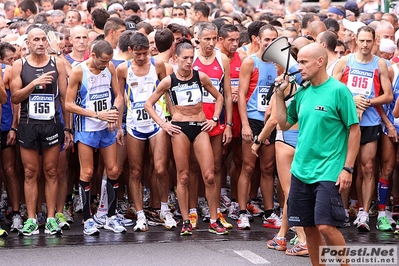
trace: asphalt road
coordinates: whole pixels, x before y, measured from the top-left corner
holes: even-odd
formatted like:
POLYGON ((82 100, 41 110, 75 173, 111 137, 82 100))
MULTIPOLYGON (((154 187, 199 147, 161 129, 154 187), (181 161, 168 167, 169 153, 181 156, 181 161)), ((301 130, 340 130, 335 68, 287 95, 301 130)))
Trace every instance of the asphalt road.
MULTIPOLYGON (((281 252, 268 249, 265 242, 272 238, 278 229, 263 228, 261 218, 255 218, 250 231, 240 231, 235 228, 230 230, 230 235, 220 236, 209 233, 206 229, 208 224, 200 222, 200 229, 193 232, 192 236, 183 237, 179 235, 180 228, 168 230, 161 226, 155 227, 150 227, 148 232, 134 233, 132 227, 128 227, 128 233, 118 234, 102 229, 100 236, 84 236, 82 232, 83 226, 79 223, 81 216, 77 214, 70 230, 65 230, 63 236, 50 236, 44 233, 44 229, 40 229, 40 234, 29 237, 22 237, 12 232, 6 239, 0 239, 0 265, 117 265, 135 265, 139 264, 146 265, 310 265, 309 257, 290 257, 281 252)), ((375 229, 375 218, 371 218, 372 228, 371 233, 360 233, 353 227, 340 229, 349 245, 393 245, 398 247, 399 236, 389 232, 380 232, 375 229)), ((287 238, 291 238, 295 235, 290 231, 287 238)), ((235 221, 228 220, 235 225, 235 221)), ((8 227, 2 224, 4 228, 9 229, 8 227)))

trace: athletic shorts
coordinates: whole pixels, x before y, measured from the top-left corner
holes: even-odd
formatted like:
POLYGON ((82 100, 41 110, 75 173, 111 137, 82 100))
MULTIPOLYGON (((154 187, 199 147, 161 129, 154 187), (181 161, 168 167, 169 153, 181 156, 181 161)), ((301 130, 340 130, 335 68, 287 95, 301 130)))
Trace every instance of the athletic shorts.
POLYGON ((233 138, 240 138, 241 136, 241 120, 239 114, 238 108, 238 104, 233 104, 233 110, 232 119, 233 125, 232 130, 233 138))
POLYGON ((276 139, 276 141, 279 141, 284 143, 294 148, 294 149, 296 148, 299 131, 297 130, 289 130, 287 131, 277 130, 276 139))
MULTIPOLYGON (((264 121, 263 121, 252 119, 249 118, 248 121, 254 137, 259 135, 263 129, 264 125, 264 121)), ((274 144, 276 140, 276 129, 273 129, 269 138, 269 140, 270 144, 274 144)))
POLYGON ((382 128, 381 130, 381 125, 376 125, 378 126, 362 126, 360 127, 361 131, 361 139, 360 143, 361 145, 369 143, 379 139, 381 134, 382 128))
POLYGON ((55 145, 62 144, 64 140, 64 135, 63 128, 60 122, 55 123, 47 124, 34 124, 20 123, 18 127, 17 138, 18 144, 22 147, 27 149, 31 149, 38 150, 45 149, 51 147, 55 145))
POLYGON ((128 134, 135 138, 140 140, 144 140, 144 141, 149 139, 153 137, 158 134, 158 133, 162 131, 162 128, 158 126, 156 127, 155 128, 153 131, 146 133, 141 132, 127 126, 126 129, 128 134))
POLYGON ((110 146, 116 142, 116 131, 112 132, 109 131, 107 127, 105 129, 98 131, 90 132, 80 131, 76 131, 75 134, 75 143, 81 142, 82 143, 91 147, 96 148, 105 148, 109 146, 110 146))
POLYGON ((288 220, 289 226, 300 226, 309 227, 317 225, 328 225, 342 227, 345 219, 345 212, 343 202, 341 196, 338 192, 339 187, 335 186, 335 182, 327 181, 323 181, 312 184, 305 184, 293 175, 291 177, 291 184, 287 202, 288 212, 288 220))
POLYGON ((184 122, 172 121, 171 123, 180 127, 182 132, 185 134, 190 141, 192 143, 193 143, 195 139, 202 131, 203 122, 184 122))

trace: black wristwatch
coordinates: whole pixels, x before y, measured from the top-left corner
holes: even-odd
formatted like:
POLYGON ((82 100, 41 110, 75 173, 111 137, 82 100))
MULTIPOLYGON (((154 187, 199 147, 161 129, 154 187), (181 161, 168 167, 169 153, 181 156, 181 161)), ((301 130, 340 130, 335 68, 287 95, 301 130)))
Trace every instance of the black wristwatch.
POLYGON ((258 139, 258 135, 256 135, 253 140, 254 143, 258 145, 259 145, 263 144, 261 140, 260 142, 258 139))
POLYGON ((109 109, 112 110, 117 110, 118 112, 118 108, 115 106, 113 106, 109 109))
POLYGON ((218 123, 219 119, 217 116, 213 116, 212 119, 214 122, 218 123))
POLYGON ((73 129, 65 127, 63 130, 64 131, 68 132, 72 134, 73 134, 73 129))
POLYGON ((343 170, 347 171, 348 173, 353 174, 354 172, 354 168, 352 167, 343 167, 343 170))

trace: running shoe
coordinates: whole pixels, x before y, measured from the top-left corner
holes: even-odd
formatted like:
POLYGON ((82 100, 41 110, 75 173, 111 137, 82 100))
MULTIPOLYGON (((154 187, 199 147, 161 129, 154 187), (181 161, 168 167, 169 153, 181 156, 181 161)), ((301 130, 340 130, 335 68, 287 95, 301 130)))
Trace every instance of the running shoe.
POLYGON ((395 235, 399 235, 399 221, 396 226, 396 228, 394 232, 395 235))
POLYGON ((225 194, 224 194, 220 196, 222 197, 221 198, 220 202, 221 206, 222 206, 227 209, 228 208, 231 206, 231 201, 229 197, 225 194))
POLYGON ((190 220, 187 220, 183 222, 182 228, 180 232, 180 234, 181 236, 192 235, 192 226, 190 222, 190 220))
POLYGON ((160 216, 160 210, 156 210, 152 208, 148 207, 149 208, 144 209, 144 211, 146 218, 148 222, 148 225, 153 226, 165 225, 164 224, 164 223, 160 216))
POLYGON ((357 215, 357 216, 353 223, 353 226, 357 227, 357 226, 359 222, 360 217, 362 213, 363 212, 359 212, 357 215))
POLYGON ((219 218, 215 221, 217 222, 209 223, 209 226, 208 231, 212 233, 218 234, 219 235, 223 235, 228 234, 228 232, 224 226, 221 222, 219 218))
POLYGON ((196 213, 191 213, 189 214, 189 218, 191 225, 191 227, 193 230, 198 229, 198 214, 196 213))
POLYGON ((291 249, 287 249, 285 253, 286 255, 293 256, 309 256, 308 248, 306 242, 305 244, 297 243, 291 249))
POLYGON ((238 203, 234 202, 231 202, 231 204, 229 210, 228 216, 230 219, 237 220, 239 219, 239 207, 238 203))
POLYGON ((92 217, 84 222, 84 226, 83 233, 86 235, 99 235, 100 233, 99 229, 97 228, 96 223, 93 219, 92 217))
POLYGON ((0 237, 7 237, 8 235, 7 231, 5 230, 0 227, 0 237))
POLYGON ((58 225, 61 229, 65 230, 69 230, 70 228, 70 226, 66 219, 65 215, 62 213, 56 213, 55 218, 58 225))
POLYGON ((39 212, 36 217, 38 226, 40 227, 44 227, 46 223, 46 218, 43 212, 39 212))
POLYGON ((218 218, 223 226, 227 229, 229 229, 233 228, 233 225, 229 223, 225 220, 224 216, 220 211, 218 214, 218 218))
POLYGON ((345 220, 343 224, 343 227, 350 227, 350 220, 349 216, 345 216, 345 220))
POLYGON ((282 222, 281 218, 274 213, 273 213, 268 217, 267 218, 263 216, 263 227, 278 229, 281 227, 282 222))
POLYGON ((73 207, 74 213, 77 213, 82 212, 83 208, 83 204, 79 194, 75 194, 74 198, 73 199, 73 207))
POLYGON ((249 221, 247 214, 240 214, 239 218, 237 222, 237 228, 240 230, 249 230, 251 229, 249 221))
POLYGON ((133 220, 131 219, 126 218, 124 215, 117 213, 116 215, 122 225, 125 227, 133 226, 134 224, 133 220))
POLYGON ((107 215, 105 214, 101 216, 99 216, 96 214, 95 214, 92 216, 95 223, 95 225, 98 229, 103 228, 106 223, 106 221, 107 215))
POLYGON ((381 231, 391 231, 393 230, 390 222, 386 216, 382 216, 377 219, 377 221, 376 228, 381 231))
POLYGON ((298 236, 296 233, 295 235, 291 240, 290 238, 290 243, 291 245, 295 245, 299 242, 298 237, 298 236))
POLYGON ((287 238, 274 236, 272 240, 267 241, 267 246, 269 249, 273 249, 279 251, 285 251, 287 248, 286 239, 287 238))
POLYGON ((210 220, 210 215, 209 208, 208 204, 206 200, 203 200, 198 202, 199 210, 199 212, 203 218, 203 222, 209 222, 210 220))
POLYGON ((67 222, 70 223, 74 223, 74 219, 73 219, 72 215, 67 208, 64 208, 63 213, 67 222))
POLYGON ((19 235, 29 236, 37 234, 39 234, 39 229, 38 225, 34 219, 30 218, 24 223, 24 224, 23 228, 19 231, 19 235))
POLYGON ((386 216, 392 227, 393 228, 395 228, 396 224, 396 221, 393 219, 392 214, 389 210, 384 211, 386 212, 386 216))
POLYGON ((259 207, 257 202, 253 201, 250 201, 247 205, 247 210, 252 213, 253 216, 256 217, 262 216, 264 213, 264 211, 259 207))
POLYGON ((62 230, 59 226, 55 218, 51 217, 52 218, 48 218, 46 223, 45 226, 45 231, 43 231, 47 234, 54 235, 61 235, 63 234, 62 230))
POLYGON ((161 210, 160 215, 160 219, 163 221, 165 228, 169 229, 176 228, 177 226, 177 224, 173 217, 173 215, 169 209, 164 211, 161 210))
POLYGON ((369 221, 369 217, 368 213, 364 212, 361 215, 360 213, 359 221, 357 225, 357 229, 362 232, 370 232, 369 221))
POLYGON ((135 233, 136 232, 144 232, 148 231, 147 219, 144 217, 139 217, 136 222, 136 224, 133 229, 135 233))
POLYGON ((173 212, 177 209, 178 204, 176 195, 174 191, 173 190, 169 190, 168 195, 168 205, 172 213, 173 212))
POLYGON ((122 225, 120 221, 116 215, 115 215, 111 217, 106 217, 106 222, 104 225, 104 229, 113 231, 115 233, 121 233, 126 232, 126 228, 122 225))
POLYGON ((18 214, 14 214, 16 215, 13 215, 12 219, 12 223, 10 231, 12 232, 16 232, 22 229, 23 228, 22 219, 20 215, 18 214))

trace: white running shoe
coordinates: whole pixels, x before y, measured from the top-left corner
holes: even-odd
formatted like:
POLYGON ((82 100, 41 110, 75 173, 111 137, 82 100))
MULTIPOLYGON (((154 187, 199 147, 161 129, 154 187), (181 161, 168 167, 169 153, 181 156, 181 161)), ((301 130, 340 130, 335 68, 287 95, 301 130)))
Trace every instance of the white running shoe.
POLYGON ((178 227, 177 226, 177 224, 173 217, 173 214, 168 210, 162 211, 161 209, 160 216, 161 220, 163 220, 165 228, 169 229, 178 227))
POLYGON ((119 220, 120 220, 121 224, 125 227, 133 226, 134 223, 132 219, 125 218, 125 216, 121 214, 117 213, 116 215, 119 220))
POLYGON ((137 219, 136 224, 133 229, 135 233, 136 232, 139 231, 144 232, 148 231, 148 227, 146 218, 145 217, 141 217, 137 219))
POLYGON ((100 232, 96 226, 96 224, 92 218, 90 218, 84 222, 84 226, 83 233, 87 235, 98 235, 100 232))
POLYGON ((240 230, 249 230, 251 229, 249 220, 247 214, 240 214, 237 224, 237 228, 240 230))
POLYGON ((22 219, 20 215, 18 214, 14 214, 16 215, 13 215, 12 219, 12 223, 10 231, 12 232, 16 232, 22 229, 23 228, 22 219))
POLYGON ((106 217, 106 222, 104 225, 104 229, 113 231, 115 233, 121 233, 126 232, 126 228, 122 225, 120 221, 116 215, 115 215, 111 217, 106 217))
POLYGON ((95 221, 95 226, 100 229, 101 228, 103 228, 106 223, 106 221, 107 215, 105 214, 101 216, 99 216, 96 214, 94 214, 93 217, 94 223, 95 221))

